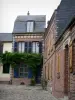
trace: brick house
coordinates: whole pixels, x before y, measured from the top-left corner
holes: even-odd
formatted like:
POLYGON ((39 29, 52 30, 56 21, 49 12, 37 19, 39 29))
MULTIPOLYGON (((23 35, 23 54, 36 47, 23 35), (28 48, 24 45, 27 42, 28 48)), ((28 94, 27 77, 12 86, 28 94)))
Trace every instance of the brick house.
MULTIPOLYGON (((25 53, 23 52, 32 53, 41 53, 42 55, 43 51, 43 36, 45 31, 46 17, 45 15, 30 15, 28 11, 28 14, 25 16, 18 16, 15 21, 14 25, 13 34, 12 32, 13 36, 13 50, 14 52, 18 52, 25 53)), ((16 69, 14 68, 13 72, 13 76, 12 83, 15 84, 21 84, 19 83, 24 82, 25 84, 29 84, 30 82, 31 76, 32 78, 32 73, 30 69, 28 69, 28 66, 24 64, 20 64, 18 68, 16 69)), ((38 83, 40 82, 41 72, 41 67, 38 67, 37 75, 36 80, 37 84, 38 83)))
MULTIPOLYGON (((48 82, 48 90, 51 91, 52 94, 58 98, 67 98, 65 99, 69 98, 69 100, 75 100, 74 96, 73 98, 70 98, 74 95, 75 91, 74 89, 75 89, 75 82, 73 81, 75 77, 74 78, 73 71, 71 74, 70 71, 69 66, 73 67, 75 62, 74 60, 75 58, 71 55, 73 54, 75 50, 74 51, 74 47, 73 45, 73 47, 71 46, 72 47, 68 46, 72 43, 74 44, 74 39, 71 38, 75 38, 73 37, 75 36, 71 37, 73 32, 73 36, 74 34, 75 29, 74 25, 74 21, 75 22, 73 18, 75 15, 75 1, 73 0, 62 0, 59 6, 58 7, 54 12, 48 24, 48 26, 45 33, 44 38, 45 41, 44 42, 45 45, 44 50, 44 56, 43 61, 44 59, 43 66, 43 76, 48 82), (72 24, 72 28, 71 26, 72 24), (73 82, 74 84, 72 84, 73 82), (72 53, 69 53, 70 52, 72 53)), ((72 68, 71 69, 72 71, 72 68)))
POLYGON ((68 96, 69 100, 75 100, 75 18, 73 18, 71 22, 69 24, 66 29, 59 38, 55 44, 55 49, 56 47, 55 51, 56 59, 56 69, 55 74, 57 78, 56 79, 55 89, 56 89, 58 93, 55 94, 59 96, 60 96, 60 93, 64 95, 62 96, 68 96))

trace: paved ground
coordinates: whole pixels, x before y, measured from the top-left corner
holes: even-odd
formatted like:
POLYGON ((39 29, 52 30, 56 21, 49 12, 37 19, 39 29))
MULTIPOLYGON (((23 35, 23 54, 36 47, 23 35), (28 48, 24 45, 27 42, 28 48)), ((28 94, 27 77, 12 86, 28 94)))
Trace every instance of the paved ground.
POLYGON ((26 87, 24 84, 24 86, 20 85, 21 86, 11 85, 0 85, 0 100, 58 100, 51 95, 53 94, 51 94, 47 91, 41 90, 43 89, 39 86, 32 87, 30 86, 26 87))

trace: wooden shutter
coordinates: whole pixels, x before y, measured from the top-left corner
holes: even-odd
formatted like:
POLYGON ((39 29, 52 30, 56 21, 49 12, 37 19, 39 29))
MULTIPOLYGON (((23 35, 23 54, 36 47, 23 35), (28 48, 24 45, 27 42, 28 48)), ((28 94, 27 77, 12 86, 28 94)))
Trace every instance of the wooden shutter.
POLYGON ((17 42, 14 42, 14 52, 17 52, 18 44, 17 42))
POLYGON ((39 53, 42 53, 42 42, 39 42, 39 53))

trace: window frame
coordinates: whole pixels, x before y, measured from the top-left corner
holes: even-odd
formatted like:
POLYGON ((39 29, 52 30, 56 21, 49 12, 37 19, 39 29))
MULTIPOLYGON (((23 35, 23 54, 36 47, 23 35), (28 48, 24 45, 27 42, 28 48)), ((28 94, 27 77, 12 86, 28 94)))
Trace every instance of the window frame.
POLYGON ((38 53, 39 53, 39 41, 33 41, 32 44, 32 53, 38 53), (38 45, 38 52, 37 51, 37 43, 38 45), (33 46, 34 47, 34 51, 33 48, 33 46), (33 45, 34 42, 34 46, 33 45))
POLYGON ((29 20, 27 21, 27 24, 26 24, 27 28, 26 28, 27 32, 33 32, 34 29, 34 21, 33 20, 29 20), (32 29, 31 29, 31 24, 32 24, 32 29), (28 26, 28 23, 30 23, 29 26, 28 26), (28 27, 30 28, 28 29, 28 27), (33 23, 33 24, 32 23, 33 23))
POLYGON ((28 67, 27 65, 21 64, 25 66, 20 66, 19 70, 19 77, 21 78, 25 78, 23 77, 28 78, 28 71, 25 71, 28 70, 28 67), (23 72, 20 70, 21 69, 23 69, 23 72), (23 76, 20 75, 23 74, 23 76), (27 76, 24 75, 27 74, 27 76), (26 69, 26 68, 27 68, 27 69, 26 69))
POLYGON ((25 51, 25 42, 23 41, 19 41, 21 42, 18 42, 18 52, 20 53, 24 53, 25 51), (20 44, 21 48, 19 48, 19 44, 20 44), (24 47, 23 48, 23 46, 24 46, 24 47))

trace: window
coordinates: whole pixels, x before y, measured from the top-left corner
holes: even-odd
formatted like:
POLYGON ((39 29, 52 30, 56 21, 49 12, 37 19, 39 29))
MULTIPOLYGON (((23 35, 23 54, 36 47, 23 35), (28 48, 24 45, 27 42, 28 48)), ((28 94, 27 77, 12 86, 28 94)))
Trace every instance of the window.
POLYGON ((32 47, 32 52, 35 53, 35 42, 33 42, 32 47))
POLYGON ((23 54, 24 50, 24 42, 19 42, 18 48, 19 52, 22 52, 23 54))
POLYGON ((31 53, 32 51, 32 42, 19 42, 18 45, 18 51, 22 53, 25 52, 31 53))
POLYGON ((35 47, 36 49, 36 53, 39 53, 39 44, 40 43, 36 42, 36 47, 35 47))
POLYGON ((32 51, 32 42, 25 42, 25 52, 31 53, 32 51))
POLYGON ((3 67, 3 73, 9 73, 10 65, 11 64, 6 63, 8 64, 4 64, 3 67))
POLYGON ((33 32, 34 24, 34 22, 30 21, 31 22, 27 22, 27 32, 33 32))
POLYGON ((32 45, 32 52, 35 53, 39 53, 39 42, 33 42, 32 45))
POLYGON ((23 64, 22 63, 22 67, 19 68, 19 77, 28 77, 28 66, 23 64))

